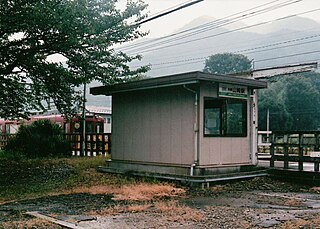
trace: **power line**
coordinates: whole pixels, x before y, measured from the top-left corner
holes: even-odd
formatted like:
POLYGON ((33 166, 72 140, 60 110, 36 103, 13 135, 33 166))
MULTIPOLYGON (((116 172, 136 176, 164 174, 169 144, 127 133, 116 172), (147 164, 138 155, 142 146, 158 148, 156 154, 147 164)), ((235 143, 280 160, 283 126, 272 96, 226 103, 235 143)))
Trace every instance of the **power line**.
MULTIPOLYGON (((319 42, 320 40, 316 40, 298 43, 296 44, 287 45, 278 47, 274 47, 282 44, 286 44, 310 39, 320 37, 320 34, 316 34, 318 35, 314 35, 300 38, 274 43, 267 45, 241 50, 235 51, 231 53, 233 53, 250 54, 260 52, 270 51, 271 50, 284 48, 296 46, 306 44, 317 42, 319 42), (275 48, 266 49, 264 49, 269 47, 273 47, 275 48), (263 49, 264 50, 259 50, 259 49, 263 49), (247 52, 250 51, 252 52, 247 52)), ((152 66, 163 65, 180 63, 194 61, 199 60, 203 60, 207 58, 207 56, 201 56, 203 57, 192 58, 174 61, 157 63, 151 64, 152 66)), ((136 66, 134 67, 138 67, 140 66, 136 66)))
MULTIPOLYGON (((307 55, 311 54, 318 53, 320 52, 320 50, 316 50, 318 51, 314 51, 299 53, 288 55, 281 56, 277 57, 268 58, 254 61, 255 63, 269 61, 273 60, 282 59, 290 57, 294 57, 303 55, 307 55)), ((195 58, 194 61, 186 63, 179 64, 175 65, 171 65, 163 67, 156 68, 152 68, 152 70, 162 69, 165 68, 169 68, 182 65, 187 65, 197 63, 203 63, 203 57, 202 60, 195 60, 198 58, 195 58)), ((184 62, 190 61, 192 60, 186 60, 184 62)), ((310 61, 315 61, 313 60, 307 60, 310 61)), ((175 62, 178 63, 180 62, 175 62)), ((292 64, 294 63, 289 63, 292 64)), ((180 61, 182 62, 184 61, 180 61)))
MULTIPOLYGON (((198 50, 208 50, 205 52, 198 52, 190 51, 190 50, 186 52, 179 52, 179 54, 177 55, 162 55, 161 58, 152 59, 155 61, 155 60, 159 61, 163 60, 163 57, 167 58, 165 59, 172 58, 186 57, 186 55, 195 55, 208 53, 208 54, 212 55, 213 52, 210 50, 209 52, 210 47, 205 47, 207 48, 197 49, 198 50)), ((270 35, 264 36, 264 38, 268 38, 281 37, 286 36, 291 34, 304 33, 308 31, 313 30, 316 28, 319 29, 318 27, 315 27, 310 29, 301 31, 287 32, 283 34, 275 36, 276 35, 270 35)), ((234 45, 239 45, 247 43, 251 43, 255 41, 261 41, 261 38, 255 39, 250 39, 240 42, 234 42, 230 45, 227 46, 230 47, 238 47, 234 45)), ((223 45, 224 49, 222 50, 217 52, 232 52, 234 53, 239 51, 228 51, 226 48, 225 50, 226 46, 225 44, 223 45)), ((247 45, 242 45, 243 48, 244 46, 245 51, 247 51, 251 50, 251 48, 247 48, 246 49, 247 45)), ((308 36, 310 37, 314 36, 318 36, 317 34, 315 35, 308 36)), ((301 38, 296 38, 299 39, 301 38)))
POLYGON ((166 9, 153 14, 149 16, 149 18, 153 17, 162 13, 170 10, 181 6, 185 4, 193 1, 194 0, 189 0, 189 1, 178 4, 174 6, 170 7, 166 9))
POLYGON ((196 1, 186 3, 181 6, 176 7, 178 8, 171 9, 167 11, 163 12, 159 14, 146 19, 140 22, 136 23, 136 25, 139 25, 144 24, 148 22, 159 18, 167 15, 177 11, 188 7, 203 1, 205 0, 194 0, 196 1))
POLYGON ((299 53, 288 55, 276 57, 263 59, 254 61, 255 63, 260 62, 270 61, 272 60, 281 59, 285 58, 298 56, 311 54, 318 53, 320 52, 320 50, 315 50, 317 51, 313 51, 307 52, 299 53))
MULTIPOLYGON (((320 8, 318 8, 313 10, 307 11, 300 13, 279 18, 272 20, 267 21, 251 25, 242 27, 237 29, 227 31, 216 34, 203 37, 194 39, 187 41, 182 42, 164 46, 156 48, 147 49, 142 51, 139 52, 142 53, 143 53, 171 47, 189 43, 202 40, 209 38, 216 37, 222 35, 228 34, 230 33, 239 31, 255 27, 263 25, 270 23, 284 20, 301 15, 318 11, 320 10, 320 8)), ((149 46, 152 47, 154 46, 149 46)))
MULTIPOLYGON (((149 43, 153 43, 153 41, 149 41, 143 42, 147 45, 145 47, 144 44, 138 45, 134 47, 129 47, 129 51, 134 52, 138 47, 140 48, 142 47, 146 49, 147 48, 152 48, 155 46, 159 46, 165 44, 172 43, 172 42, 181 40, 195 35, 199 35, 201 33, 207 32, 207 31, 216 29, 239 21, 245 19, 259 15, 263 13, 269 12, 273 10, 278 9, 285 6, 293 4, 302 0, 299 0, 292 2, 294 0, 290 0, 286 2, 284 3, 286 4, 283 3, 260 10, 243 15, 241 15, 233 19, 225 20, 220 19, 216 20, 214 24, 209 27, 201 29, 201 30, 194 31, 190 33, 176 37, 166 40, 151 44, 149 43)), ((124 50, 128 51, 128 47, 124 50)))
MULTIPOLYGON (((270 4, 280 1, 281 0, 276 0, 249 9, 247 10, 236 13, 210 22, 185 30, 175 33, 159 38, 155 39, 151 41, 146 41, 129 45, 126 46, 121 48, 122 51, 134 48, 143 46, 144 44, 148 44, 162 40, 188 32, 193 31, 192 33, 196 33, 197 32, 193 30, 197 30, 202 29, 206 27, 212 27, 209 29, 213 29, 212 26, 215 25, 216 27, 214 28, 222 27, 222 25, 225 25, 230 24, 236 22, 236 21, 231 22, 227 23, 228 21, 235 20, 235 19, 247 16, 251 14, 255 14, 259 12, 260 11, 248 13, 244 15, 241 14, 252 10, 257 9, 270 4), (234 16, 238 15, 239 14, 241 15, 232 19, 226 20, 227 19, 234 16), (220 27, 219 25, 220 22, 220 27)), ((285 2, 284 3, 286 3, 291 2, 295 0, 290 0, 285 2)), ((282 3, 279 4, 271 7, 279 6, 277 7, 279 7, 282 3)), ((265 9, 259 10, 261 11, 265 10, 270 9, 270 7, 265 9)), ((187 34, 183 36, 191 36, 192 34, 190 35, 187 34)), ((162 42, 167 42, 171 40, 166 40, 168 41, 164 41, 162 42)), ((172 38, 174 39, 178 39, 179 37, 177 38, 172 38)), ((297 0, 300 1, 302 0, 297 0)), ((251 15, 254 16, 256 15, 251 15)))
MULTIPOLYGON (((320 37, 320 34, 318 34, 314 35, 300 38, 292 39, 293 40, 288 40, 271 44, 267 45, 265 45, 253 48, 243 49, 245 50, 236 51, 233 53, 237 53, 239 52, 241 53, 247 52, 246 55, 247 54, 252 53, 256 53, 254 52, 248 52, 246 51, 249 51, 266 48, 274 46, 277 46, 283 44, 294 43, 294 42, 306 40, 314 38, 320 37)), ((299 45, 304 44, 311 43, 319 41, 320 40, 316 40, 314 41, 304 42, 296 44, 286 46, 276 47, 278 48, 282 48, 299 45)), ((263 51, 268 51, 273 49, 268 49, 266 50, 260 50, 263 51)))

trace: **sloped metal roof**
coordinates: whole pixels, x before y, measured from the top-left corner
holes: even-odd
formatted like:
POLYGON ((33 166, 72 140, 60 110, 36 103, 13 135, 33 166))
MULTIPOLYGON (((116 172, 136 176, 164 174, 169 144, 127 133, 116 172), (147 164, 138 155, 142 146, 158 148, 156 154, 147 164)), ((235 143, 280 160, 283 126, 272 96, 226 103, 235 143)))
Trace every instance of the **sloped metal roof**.
POLYGON ((202 81, 207 82, 214 82, 234 84, 246 86, 255 89, 267 88, 267 82, 252 79, 239 76, 220 75, 207 73, 197 71, 195 72, 190 72, 179 74, 165 76, 146 79, 111 85, 106 86, 94 87, 90 89, 90 93, 94 95, 110 95, 123 92, 132 91, 151 89, 155 88, 166 87, 189 84, 196 84, 202 81))

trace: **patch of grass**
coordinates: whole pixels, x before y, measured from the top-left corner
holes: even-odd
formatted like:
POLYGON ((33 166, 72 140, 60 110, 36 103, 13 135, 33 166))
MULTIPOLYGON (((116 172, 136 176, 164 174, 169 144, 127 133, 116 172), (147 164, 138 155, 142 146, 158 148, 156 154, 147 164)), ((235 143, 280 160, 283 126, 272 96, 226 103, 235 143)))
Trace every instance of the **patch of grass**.
POLYGON ((16 160, 20 160, 25 158, 22 154, 14 152, 7 151, 3 150, 0 150, 0 159, 5 159, 16 160))
POLYGON ((153 205, 149 203, 144 203, 142 204, 135 204, 123 205, 117 204, 113 206, 111 206, 107 208, 101 209, 98 211, 91 211, 86 213, 86 214, 91 215, 99 215, 103 216, 110 215, 115 215, 123 213, 136 213, 145 212, 149 210, 153 205))
POLYGON ((145 184, 141 183, 143 184, 132 185, 128 185, 124 186, 116 193, 115 194, 113 200, 117 200, 138 201, 148 201, 161 198, 170 197, 174 197, 181 196, 185 194, 185 190, 184 190, 180 188, 173 187, 172 185, 166 184, 145 184))
MULTIPOLYGON (((60 158, 52 159, 33 159, 11 160, 7 158, 0 158, 0 202, 5 202, 15 200, 33 198, 49 195, 59 194, 76 188, 116 184, 119 181, 118 177, 110 174, 104 174, 96 172, 96 167, 105 163, 105 157, 95 157, 89 158, 70 158, 64 159, 60 158)), ((120 178, 121 182, 129 184, 131 183, 130 179, 120 178)))
POLYGON ((177 222, 192 221, 196 222, 200 221, 204 218, 204 214, 183 204, 179 204, 178 201, 173 200, 165 202, 161 201, 162 202, 156 202, 155 205, 156 210, 162 214, 164 214, 167 220, 177 222))
POLYGON ((96 172, 97 166, 104 165, 106 157, 88 157, 80 158, 76 158, 33 159, 11 160, 7 158, 0 158, 0 203, 17 200, 35 198, 51 195, 82 193, 99 194, 113 194, 115 200, 136 201, 145 201, 162 198, 179 196, 184 195, 185 190, 176 188, 172 185, 143 179, 144 178, 136 178, 127 176, 96 172))

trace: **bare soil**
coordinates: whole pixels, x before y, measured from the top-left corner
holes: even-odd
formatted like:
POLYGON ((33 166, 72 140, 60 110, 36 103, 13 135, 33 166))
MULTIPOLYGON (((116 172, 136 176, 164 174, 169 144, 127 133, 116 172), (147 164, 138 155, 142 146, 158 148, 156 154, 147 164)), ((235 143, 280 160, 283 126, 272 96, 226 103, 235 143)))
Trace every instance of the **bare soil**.
MULTIPOLYGON (((90 166, 84 169, 83 176, 75 186, 50 192, 45 192, 40 195, 22 195, 23 199, 18 191, 14 197, 1 195, 8 194, 0 189, 0 224, 0 228, 64 228, 47 221, 28 216, 26 213, 35 211, 41 214, 75 224, 87 228, 112 228, 116 229, 131 228, 239 228, 320 228, 320 188, 284 182, 265 177, 214 185, 207 189, 203 189, 195 187, 189 188, 178 184, 155 181, 149 181, 128 177, 113 176, 97 173, 90 166), (80 186, 84 181, 91 178, 95 182, 80 186)), ((11 167, 0 165, 0 187, 10 190, 9 186, 20 188, 34 182, 36 186, 50 179, 50 183, 65 182, 68 177, 75 173, 73 166, 75 162, 69 162, 47 163, 37 166, 29 165, 22 168, 19 164, 20 169, 17 174, 12 163, 11 167), (21 173, 20 179, 15 177, 21 173), (45 166, 46 171, 42 171, 45 166)))

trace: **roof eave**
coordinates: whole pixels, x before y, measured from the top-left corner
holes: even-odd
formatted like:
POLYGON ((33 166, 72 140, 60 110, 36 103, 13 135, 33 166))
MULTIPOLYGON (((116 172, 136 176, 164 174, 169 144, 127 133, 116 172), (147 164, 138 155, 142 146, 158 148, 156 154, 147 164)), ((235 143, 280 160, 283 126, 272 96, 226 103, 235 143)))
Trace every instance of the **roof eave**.
POLYGON ((267 87, 267 82, 251 79, 240 77, 221 75, 210 74, 201 72, 190 72, 188 73, 180 74, 169 76, 155 78, 129 82, 128 83, 118 84, 107 86, 102 86, 98 87, 90 88, 90 93, 94 95, 111 95, 117 93, 121 93, 125 92, 142 90, 159 88, 176 86, 190 84, 195 84, 201 81, 225 83, 242 85, 247 86, 253 89, 261 89, 267 87))

